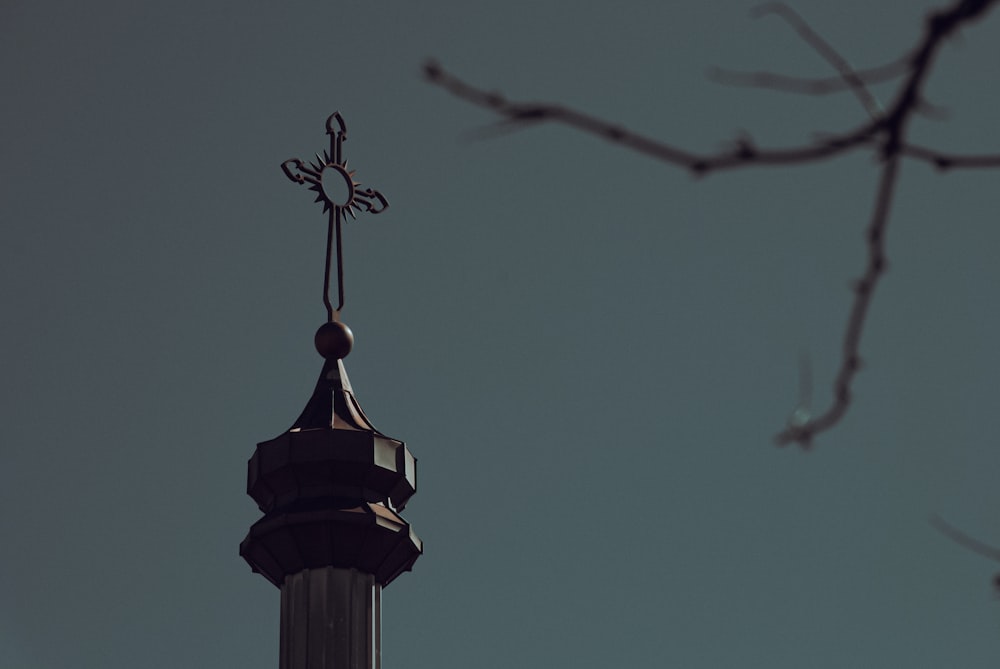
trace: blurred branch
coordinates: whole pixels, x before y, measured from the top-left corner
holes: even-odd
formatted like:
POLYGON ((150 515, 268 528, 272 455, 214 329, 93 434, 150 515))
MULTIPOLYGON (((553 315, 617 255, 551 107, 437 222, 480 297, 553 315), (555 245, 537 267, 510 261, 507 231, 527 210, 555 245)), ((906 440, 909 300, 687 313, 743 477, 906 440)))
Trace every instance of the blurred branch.
POLYGON ((936 167, 943 170, 958 168, 993 168, 1000 167, 1000 154, 980 154, 976 155, 968 154, 947 154, 913 144, 907 144, 899 148, 900 152, 906 156, 931 163, 936 167))
POLYGON ((995 561, 1000 562, 1000 549, 980 541, 965 533, 949 523, 939 516, 935 514, 929 517, 928 521, 932 526, 954 542, 963 547, 971 551, 995 561))
POLYGON ((955 0, 946 7, 930 13, 925 20, 923 33, 908 55, 879 69, 857 72, 796 14, 782 4, 765 5, 762 12, 779 14, 837 70, 842 87, 859 97, 872 119, 855 129, 830 135, 809 144, 787 148, 759 148, 748 138, 741 138, 731 150, 701 155, 556 103, 510 101, 501 94, 481 89, 444 70, 437 62, 426 62, 423 72, 429 82, 474 105, 484 108, 500 117, 499 127, 523 128, 546 121, 564 125, 687 170, 698 176, 714 171, 742 167, 796 165, 818 161, 859 148, 873 149, 881 163, 878 188, 866 232, 867 260, 863 274, 853 285, 854 296, 843 340, 840 366, 833 384, 833 398, 827 410, 815 417, 786 427, 774 438, 779 445, 795 443, 807 449, 816 434, 829 429, 842 419, 850 405, 852 383, 861 366, 860 344, 868 311, 879 280, 887 268, 885 237, 902 158, 907 157, 931 163, 940 169, 1000 167, 1000 155, 961 155, 944 153, 910 144, 905 140, 909 120, 926 108, 921 92, 941 45, 965 25, 979 19, 1000 0, 955 0), (866 77, 902 78, 892 103, 883 111, 866 90, 866 77))
MULTIPOLYGON (((931 525, 949 539, 964 548, 992 560, 1000 562, 1000 549, 976 539, 955 527, 936 514, 932 514, 928 520, 931 525)), ((993 586, 1000 593, 1000 572, 993 576, 993 586)))
POLYGON ((751 12, 751 16, 758 17, 769 15, 777 15, 792 27, 805 42, 836 70, 847 87, 852 91, 871 118, 875 120, 882 111, 881 106, 868 89, 862 78, 851 68, 846 59, 815 31, 789 6, 779 1, 760 6, 751 12))
MULTIPOLYGON (((717 67, 712 67, 707 72, 708 78, 722 84, 738 86, 764 88, 786 92, 813 95, 827 95, 851 90, 851 84, 841 76, 816 78, 794 77, 766 71, 746 72, 717 67)), ((881 83, 895 79, 905 74, 908 68, 908 56, 883 65, 870 68, 854 70, 855 76, 866 85, 881 83)))
POLYGON ((715 171, 754 165, 788 165, 811 162, 845 152, 850 149, 870 144, 878 129, 874 121, 852 131, 830 136, 813 143, 795 147, 760 149, 748 138, 739 139, 734 148, 723 152, 702 154, 691 152, 633 131, 622 126, 555 103, 526 103, 510 101, 501 94, 478 88, 449 73, 433 60, 424 64, 424 73, 428 81, 446 90, 457 97, 478 106, 488 109, 504 119, 498 124, 519 128, 543 122, 552 122, 568 126, 657 159, 686 169, 699 176, 715 171))
POLYGON ((797 443, 804 448, 809 447, 815 434, 825 431, 840 421, 848 409, 851 399, 851 382, 861 367, 860 342, 868 310, 878 281, 886 266, 884 238, 900 163, 899 153, 892 153, 886 161, 882 170, 873 213, 868 230, 868 261, 864 274, 854 285, 854 297, 842 346, 842 362, 834 382, 834 395, 832 403, 825 412, 801 425, 789 425, 775 437, 777 445, 797 443))

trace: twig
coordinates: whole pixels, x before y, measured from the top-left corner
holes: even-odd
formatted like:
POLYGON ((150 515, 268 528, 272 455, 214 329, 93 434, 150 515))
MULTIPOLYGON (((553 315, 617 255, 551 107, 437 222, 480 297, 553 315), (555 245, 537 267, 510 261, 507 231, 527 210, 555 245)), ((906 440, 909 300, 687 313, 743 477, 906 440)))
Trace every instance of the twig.
POLYGON ((542 122, 553 122, 568 126, 623 146, 634 151, 686 169, 698 176, 714 171, 743 167, 750 164, 769 165, 788 165, 811 162, 836 155, 861 146, 869 145, 878 130, 878 123, 871 122, 842 134, 828 136, 812 144, 783 148, 760 149, 747 139, 742 139, 733 149, 713 154, 701 154, 688 151, 630 130, 622 126, 555 103, 532 102, 526 103, 510 101, 500 94, 475 87, 446 71, 436 62, 430 61, 424 64, 424 72, 428 81, 477 106, 485 108, 504 118, 501 123, 522 127, 542 122))
POLYGON ((961 546, 969 550, 994 561, 1000 562, 1000 549, 985 543, 974 538, 955 527, 936 514, 932 514, 928 520, 931 525, 951 540, 961 546))
POLYGON ((760 6, 751 12, 752 17, 757 17, 774 14, 780 17, 796 31, 800 37, 837 71, 841 78, 858 99, 862 106, 872 119, 877 119, 882 111, 881 106, 868 89, 864 81, 847 62, 845 58, 809 26, 807 22, 790 7, 782 2, 773 2, 760 6))
POLYGON ((906 144, 899 148, 902 154, 912 158, 928 162, 942 170, 961 168, 995 168, 1000 167, 1000 154, 951 154, 940 152, 913 144, 906 144))
MULTIPOLYGON (((764 88, 778 91, 811 95, 824 95, 851 91, 851 84, 841 76, 816 78, 794 77, 766 71, 746 72, 717 67, 713 67, 706 72, 708 78, 721 84, 738 86, 764 88)), ((867 85, 890 81, 904 75, 908 68, 909 56, 876 67, 854 70, 855 76, 867 85)))
POLYGON ((790 425, 775 437, 777 445, 781 446, 797 442, 802 448, 809 448, 814 435, 828 429, 841 420, 851 403, 851 384, 854 377, 861 368, 860 342, 868 310, 880 276, 886 269, 885 244, 885 232, 899 170, 900 158, 897 152, 888 158, 882 171, 873 214, 868 230, 868 261, 864 275, 854 283, 855 296, 850 313, 842 347, 842 361, 834 383, 834 396, 832 404, 823 414, 800 425, 790 425))
MULTIPOLYGON (((936 514, 931 514, 928 521, 933 527, 957 544, 964 548, 996 562, 1000 562, 1000 549, 974 538, 952 525, 936 514)), ((996 573, 992 580, 995 590, 1000 594, 1000 573, 996 573)))

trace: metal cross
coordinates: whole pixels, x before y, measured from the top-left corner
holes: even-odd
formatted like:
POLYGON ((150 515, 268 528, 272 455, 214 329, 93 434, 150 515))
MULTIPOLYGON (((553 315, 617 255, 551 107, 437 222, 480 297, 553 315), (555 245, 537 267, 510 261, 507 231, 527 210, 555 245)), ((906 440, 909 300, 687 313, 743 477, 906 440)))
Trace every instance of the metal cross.
POLYGON ((340 112, 335 112, 326 120, 326 132, 330 139, 330 151, 316 154, 316 160, 308 165, 295 157, 282 163, 281 168, 289 179, 298 184, 310 183, 310 190, 317 192, 316 202, 323 202, 323 212, 329 211, 326 260, 323 301, 326 307, 329 321, 333 321, 336 311, 337 319, 344 304, 341 228, 342 210, 356 220, 355 210, 378 214, 388 208, 389 203, 379 191, 369 188, 364 189, 353 179, 354 171, 348 171, 346 160, 342 158, 342 145, 346 138, 346 127, 340 112), (332 307, 329 296, 332 245, 335 237, 336 243, 338 293, 338 305, 336 310, 332 307), (334 128, 334 120, 338 127, 334 128))

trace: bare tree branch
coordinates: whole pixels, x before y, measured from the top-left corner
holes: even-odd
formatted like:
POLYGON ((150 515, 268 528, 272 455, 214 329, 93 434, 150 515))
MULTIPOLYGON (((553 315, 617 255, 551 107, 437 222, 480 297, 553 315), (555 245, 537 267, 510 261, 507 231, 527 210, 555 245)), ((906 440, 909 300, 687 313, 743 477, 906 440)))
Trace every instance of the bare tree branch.
POLYGON ((498 94, 480 89, 443 70, 437 63, 429 62, 423 68, 428 81, 473 104, 489 110, 503 119, 500 124, 521 127, 547 121, 565 125, 701 175, 717 170, 766 165, 796 165, 820 160, 858 148, 872 148, 883 163, 866 237, 868 259, 863 274, 853 285, 854 296, 843 340, 840 367, 833 384, 833 396, 830 406, 815 418, 789 425, 775 437, 779 445, 795 443, 807 449, 817 433, 830 429, 842 419, 850 405, 852 383, 861 366, 860 343, 871 301, 879 280, 887 267, 885 237, 902 159, 908 157, 929 162, 940 168, 1000 167, 1000 155, 953 155, 906 143, 906 129, 911 118, 926 108, 921 92, 936 55, 946 39, 962 27, 980 18, 1000 0, 954 0, 950 5, 928 14, 921 37, 907 56, 894 62, 907 64, 896 96, 885 111, 872 106, 874 99, 867 92, 865 74, 856 72, 795 13, 782 4, 767 5, 765 11, 778 14, 793 26, 805 40, 838 70, 843 86, 855 92, 873 118, 858 128, 825 137, 807 145, 788 148, 760 149, 745 137, 733 149, 713 154, 697 154, 558 104, 513 102, 498 94))
MULTIPOLYGON (((851 85, 842 76, 815 78, 794 77, 766 71, 746 72, 717 67, 713 67, 706 72, 708 78, 721 84, 748 87, 765 88, 778 91, 811 95, 824 95, 851 91, 851 85)), ((906 56, 886 64, 870 68, 854 70, 854 74, 866 85, 885 82, 898 78, 907 72, 910 58, 906 56)))
POLYGON ((510 101, 500 94, 475 87, 446 71, 434 61, 425 63, 424 72, 428 81, 473 104, 487 109, 504 118, 501 123, 523 127, 542 122, 553 122, 568 126, 623 146, 634 151, 686 169, 699 176, 715 171, 754 165, 788 165, 811 162, 845 152, 850 149, 870 144, 878 129, 876 121, 866 124, 852 131, 826 137, 814 143, 795 147, 760 149, 748 139, 741 139, 733 149, 713 154, 697 154, 651 138, 618 125, 556 103, 533 102, 525 103, 510 101))
POLYGON ((994 561, 1000 562, 1000 549, 980 541, 974 538, 960 530, 946 521, 940 516, 934 514, 929 517, 928 521, 934 528, 959 545, 969 550, 994 561))
POLYGON ((1000 154, 950 154, 940 152, 913 144, 906 144, 900 147, 900 152, 906 156, 931 163, 936 167, 943 170, 962 168, 995 168, 1000 167, 1000 154))
POLYGON ((795 30, 801 38, 837 71, 841 78, 857 98, 870 117, 876 120, 883 108, 868 89, 865 83, 843 57, 789 6, 781 2, 773 2, 760 6, 751 12, 751 16, 758 17, 773 14, 779 16, 795 30))
POLYGON ((790 425, 775 437, 776 443, 781 446, 797 442, 802 448, 809 448, 814 435, 828 429, 840 421, 850 405, 851 397, 851 382, 861 367, 860 342, 868 310, 880 275, 886 270, 885 244, 885 232, 899 170, 900 158, 897 152, 887 159, 882 171, 873 214, 868 230, 868 262, 863 276, 855 282, 854 289, 855 296, 850 313, 842 347, 842 361, 834 383, 834 401, 824 413, 800 425, 790 425))

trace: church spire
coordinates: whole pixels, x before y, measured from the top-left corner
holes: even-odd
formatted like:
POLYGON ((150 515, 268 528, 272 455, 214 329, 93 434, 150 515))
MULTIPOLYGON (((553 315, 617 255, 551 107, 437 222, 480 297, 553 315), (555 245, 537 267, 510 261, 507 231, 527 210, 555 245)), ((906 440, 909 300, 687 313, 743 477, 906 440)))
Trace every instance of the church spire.
POLYGON ((353 348, 353 332, 339 320, 344 303, 341 227, 343 213, 354 217, 357 212, 382 213, 389 204, 378 190, 360 188, 343 157, 346 127, 340 113, 333 113, 326 122, 331 148, 308 165, 296 158, 284 162, 281 169, 293 182, 310 185, 329 215, 323 300, 328 320, 318 330, 313 341, 324 362, 317 384, 298 419, 280 436, 258 444, 248 464, 247 491, 265 515, 253 525, 240 546, 240 554, 252 568, 281 589, 280 669, 380 669, 380 590, 412 566, 422 552, 422 543, 399 513, 416 491, 416 460, 403 442, 381 433, 366 416, 354 394, 343 361, 353 348), (334 310, 329 295, 333 246, 336 250, 338 305, 334 310))

